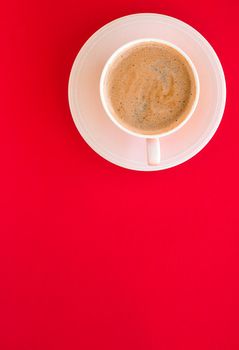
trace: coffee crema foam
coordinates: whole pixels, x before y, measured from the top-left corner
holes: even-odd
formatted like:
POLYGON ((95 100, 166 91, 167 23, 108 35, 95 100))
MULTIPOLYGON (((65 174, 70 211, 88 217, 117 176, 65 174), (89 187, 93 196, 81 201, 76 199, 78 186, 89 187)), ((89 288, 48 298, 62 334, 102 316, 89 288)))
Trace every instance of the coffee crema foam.
POLYGON ((166 132, 174 128, 181 123, 187 116, 195 99, 196 89, 195 80, 191 67, 183 56, 175 49, 165 44, 154 42, 141 43, 128 49, 124 52, 113 62, 108 71, 105 82, 105 86, 108 102, 111 112, 118 122, 130 130, 143 134, 158 134, 166 132))

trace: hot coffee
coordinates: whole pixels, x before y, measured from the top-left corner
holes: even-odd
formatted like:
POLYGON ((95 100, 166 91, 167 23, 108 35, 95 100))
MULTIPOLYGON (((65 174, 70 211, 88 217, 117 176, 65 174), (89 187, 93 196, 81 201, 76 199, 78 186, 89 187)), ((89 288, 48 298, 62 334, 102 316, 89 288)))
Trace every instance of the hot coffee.
POLYGON ((105 81, 104 89, 106 93, 108 105, 111 112, 118 122, 128 129, 138 133, 147 135, 160 134, 171 130, 181 124, 188 114, 195 99, 196 93, 196 85, 194 75, 191 67, 182 54, 169 45, 158 42, 151 41, 137 44, 121 53, 113 62, 109 68, 105 81))

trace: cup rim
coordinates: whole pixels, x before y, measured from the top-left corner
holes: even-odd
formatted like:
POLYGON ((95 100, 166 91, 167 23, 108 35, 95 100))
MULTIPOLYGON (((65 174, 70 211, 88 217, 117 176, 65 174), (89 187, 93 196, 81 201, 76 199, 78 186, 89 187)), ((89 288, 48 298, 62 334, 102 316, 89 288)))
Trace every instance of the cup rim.
POLYGON ((171 134, 177 131, 183 127, 189 120, 192 116, 197 106, 199 98, 200 90, 200 84, 198 74, 196 69, 192 61, 188 55, 180 48, 176 45, 169 41, 156 38, 143 38, 127 42, 114 51, 112 55, 108 59, 105 64, 102 71, 100 79, 100 96, 102 104, 106 113, 113 123, 128 134, 146 139, 149 138, 160 138, 171 134), (156 134, 145 134, 136 132, 129 129, 116 120, 116 119, 109 109, 105 96, 104 89, 104 84, 107 73, 110 66, 113 62, 123 51, 140 43, 144 43, 145 42, 155 42, 164 44, 169 46, 175 49, 185 58, 187 62, 190 66, 192 70, 195 81, 196 91, 195 98, 192 105, 190 110, 186 118, 178 125, 174 128, 168 131, 162 133, 156 134))

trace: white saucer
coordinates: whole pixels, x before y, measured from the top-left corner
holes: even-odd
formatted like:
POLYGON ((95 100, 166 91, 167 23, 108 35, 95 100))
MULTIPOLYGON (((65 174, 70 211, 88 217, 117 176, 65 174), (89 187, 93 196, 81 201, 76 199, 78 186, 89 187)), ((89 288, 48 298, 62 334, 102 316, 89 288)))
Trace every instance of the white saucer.
POLYGON ((147 171, 166 169, 182 163, 194 156, 210 141, 219 125, 224 111, 226 96, 226 87, 224 75, 219 59, 210 45, 203 36, 190 26, 179 20, 168 16, 156 14, 136 14, 120 18, 107 24, 90 37, 78 54, 72 68, 69 81, 69 103, 73 119, 78 130, 90 147, 107 160, 115 164, 129 169, 147 171), (162 162, 157 166, 147 166, 145 140, 127 134, 115 126, 104 111, 100 100, 99 83, 101 72, 106 61, 117 48, 129 41, 147 37, 164 39, 175 44, 188 54, 194 63, 198 72, 200 81, 200 98, 197 108, 189 122, 178 131, 161 139, 162 162))

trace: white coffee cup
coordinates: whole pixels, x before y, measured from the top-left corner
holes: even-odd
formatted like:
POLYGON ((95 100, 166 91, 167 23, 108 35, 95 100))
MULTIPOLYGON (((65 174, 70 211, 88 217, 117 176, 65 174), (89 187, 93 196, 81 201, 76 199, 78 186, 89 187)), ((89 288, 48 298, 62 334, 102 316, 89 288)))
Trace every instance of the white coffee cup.
POLYGON ((102 71, 100 82, 100 94, 102 103, 106 113, 115 125, 117 126, 128 134, 143 138, 146 140, 147 145, 147 149, 148 165, 156 165, 160 163, 160 143, 159 138, 172 134, 177 131, 186 124, 193 114, 197 105, 199 99, 200 87, 198 75, 195 67, 193 63, 186 53, 182 51, 179 47, 167 41, 158 39, 146 38, 148 39, 140 39, 129 42, 117 49, 110 57, 107 61, 102 71), (108 105, 108 100, 106 94, 106 90, 104 87, 106 78, 108 71, 111 66, 119 56, 130 48, 139 44, 149 42, 155 42, 164 44, 170 46, 176 50, 184 57, 191 68, 194 76, 196 89, 195 98, 189 111, 185 119, 178 125, 174 128, 170 130, 163 133, 150 135, 146 135, 138 132, 133 131, 129 129, 123 125, 115 118, 110 109, 108 105))

